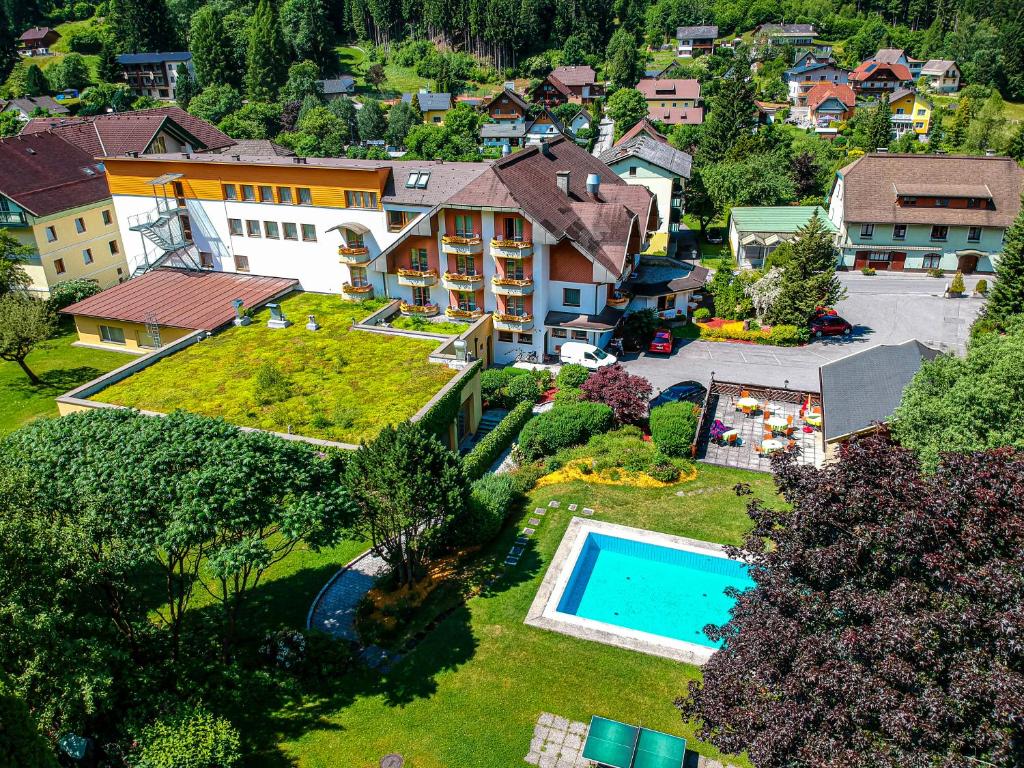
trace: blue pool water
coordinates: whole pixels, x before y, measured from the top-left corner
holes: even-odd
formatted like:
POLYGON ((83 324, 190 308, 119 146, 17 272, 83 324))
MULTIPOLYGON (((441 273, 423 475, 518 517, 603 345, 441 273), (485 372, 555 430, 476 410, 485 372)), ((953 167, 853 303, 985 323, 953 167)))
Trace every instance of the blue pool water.
POLYGON ((730 585, 742 591, 755 585, 745 565, 734 560, 656 545, 593 532, 588 535, 557 607, 558 611, 580 617, 714 648, 720 646, 704 634, 703 627, 709 624, 721 625, 727 622, 734 600, 723 592, 730 585))

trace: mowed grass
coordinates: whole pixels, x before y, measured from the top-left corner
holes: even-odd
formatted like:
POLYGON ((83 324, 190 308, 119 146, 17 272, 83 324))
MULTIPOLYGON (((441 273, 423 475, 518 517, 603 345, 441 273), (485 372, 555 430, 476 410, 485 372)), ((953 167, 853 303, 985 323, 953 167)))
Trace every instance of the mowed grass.
MULTIPOLYGON (((247 759, 247 764, 264 768, 293 765, 303 768, 374 768, 386 753, 402 753, 409 768, 504 768, 520 765, 529 748, 536 719, 543 711, 586 722, 594 713, 688 737, 691 748, 710 757, 721 757, 712 746, 693 740, 694 724, 682 720, 672 703, 700 673, 696 667, 529 627, 522 622, 572 515, 567 508, 570 503, 594 507, 596 519, 724 543, 740 543, 750 524, 743 497, 736 497, 733 486, 748 482, 757 496, 768 498, 774 493, 770 476, 701 464, 697 480, 669 488, 651 490, 591 485, 580 482, 544 487, 531 494, 526 510, 560 499, 561 508, 549 509, 520 563, 499 580, 490 591, 455 611, 385 677, 359 671, 334 682, 317 697, 306 696, 258 721, 267 733, 284 734, 277 745, 247 759)), ((529 515, 525 513, 490 549, 491 556, 502 558, 529 515)), ((743 757, 729 757, 729 762, 745 765, 743 757)))
POLYGON ((73 388, 131 361, 135 356, 124 353, 71 346, 78 336, 72 324, 65 320, 56 336, 37 346, 27 357, 26 363, 43 382, 38 385, 33 384, 15 362, 0 361, 0 436, 5 435, 39 417, 58 416, 56 397, 73 388))
POLYGON ((379 302, 351 303, 333 295, 296 293, 281 301, 281 308, 294 325, 286 329, 267 329, 268 309, 257 313, 250 326, 231 328, 168 357, 95 395, 95 400, 164 413, 179 409, 225 419, 233 424, 352 443, 375 436, 385 424, 394 424, 411 417, 458 372, 426 359, 440 342, 351 330, 351 325, 383 305, 379 302), (314 333, 304 328, 308 314, 314 314, 322 329, 314 333), (268 371, 276 385, 267 388, 268 371))

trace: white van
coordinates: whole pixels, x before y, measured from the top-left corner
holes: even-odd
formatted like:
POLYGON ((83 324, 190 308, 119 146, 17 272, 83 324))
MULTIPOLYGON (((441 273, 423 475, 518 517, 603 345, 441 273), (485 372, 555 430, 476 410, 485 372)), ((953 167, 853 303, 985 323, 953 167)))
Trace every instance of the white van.
POLYGON ((578 364, 592 370, 615 364, 618 361, 616 357, 591 344, 580 342, 565 342, 560 349, 560 362, 564 364, 578 364))

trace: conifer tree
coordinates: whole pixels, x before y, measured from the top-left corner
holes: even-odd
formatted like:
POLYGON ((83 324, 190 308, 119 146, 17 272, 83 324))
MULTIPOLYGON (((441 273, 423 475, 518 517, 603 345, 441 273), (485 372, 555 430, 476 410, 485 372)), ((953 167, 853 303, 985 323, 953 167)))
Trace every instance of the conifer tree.
POLYGON ((49 82, 39 66, 35 64, 31 64, 25 71, 24 84, 24 89, 27 95, 32 96, 42 96, 50 91, 49 82))
POLYGON ((1011 141, 1006 154, 1012 157, 1019 163, 1024 162, 1024 124, 1022 124, 1011 141))
POLYGON ((1005 234, 1003 250, 996 266, 996 281, 988 297, 984 312, 986 317, 998 324, 1003 324, 1013 315, 1024 314, 1024 210, 1022 210, 1005 234))
POLYGON ((213 85, 230 85, 237 88, 241 85, 238 64, 235 59, 234 48, 230 40, 219 11, 212 4, 201 7, 192 17, 190 28, 190 45, 197 82, 204 88, 213 85))
POLYGON ((321 75, 326 75, 333 71, 335 58, 333 54, 331 28, 326 8, 322 0, 304 0, 300 22, 294 38, 294 45, 297 61, 309 60, 315 63, 321 75))
POLYGON ((286 60, 283 39, 274 9, 268 0, 260 0, 253 17, 251 33, 247 51, 246 94, 250 99, 269 102, 274 100, 285 78, 285 70, 286 60))
POLYGON ((867 151, 872 152, 880 148, 887 148, 891 141, 891 113, 887 94, 883 93, 875 109, 870 116, 867 126, 867 151))
POLYGON ((5 5, 0 2, 0 79, 5 80, 18 60, 18 56, 14 30, 11 22, 6 13, 5 5))
POLYGON ((175 99, 182 108, 187 110, 188 106, 192 99, 198 92, 198 86, 195 79, 186 63, 182 62, 177 65, 176 74, 175 99))
POLYGON ((606 69, 606 75, 617 88, 630 88, 635 85, 639 76, 640 65, 635 38, 625 28, 620 27, 612 36, 607 48, 606 56, 607 60, 606 69))
POLYGON ((972 118, 972 108, 970 99, 965 97, 960 99, 953 121, 952 127, 948 134, 948 144, 950 149, 956 150, 962 147, 966 140, 967 136, 967 131, 972 118))
POLYGON ((117 51, 113 43, 108 39, 104 39, 99 56, 98 67, 97 71, 99 80, 102 82, 114 83, 120 81, 123 75, 123 71, 117 60, 117 51))
POLYGON ((149 52, 175 50, 177 46, 176 36, 172 26, 172 16, 164 0, 109 0, 107 23, 111 39, 121 53, 149 52))
POLYGON ((749 135, 756 124, 756 109, 754 103, 754 84, 744 78, 746 73, 734 73, 718 83, 717 88, 708 105, 708 116, 705 121, 699 147, 701 157, 704 163, 715 163, 725 159, 735 143, 743 136, 749 135))

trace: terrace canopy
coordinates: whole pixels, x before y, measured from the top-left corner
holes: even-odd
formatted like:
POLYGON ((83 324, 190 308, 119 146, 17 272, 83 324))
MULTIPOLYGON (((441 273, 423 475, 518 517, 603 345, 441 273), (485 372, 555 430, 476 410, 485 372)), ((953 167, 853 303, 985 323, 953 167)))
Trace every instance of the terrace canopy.
POLYGON ((582 757, 606 768, 681 768, 685 757, 686 739, 649 729, 635 726, 593 715, 582 757))

